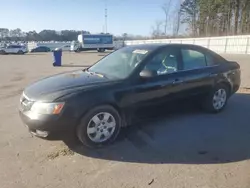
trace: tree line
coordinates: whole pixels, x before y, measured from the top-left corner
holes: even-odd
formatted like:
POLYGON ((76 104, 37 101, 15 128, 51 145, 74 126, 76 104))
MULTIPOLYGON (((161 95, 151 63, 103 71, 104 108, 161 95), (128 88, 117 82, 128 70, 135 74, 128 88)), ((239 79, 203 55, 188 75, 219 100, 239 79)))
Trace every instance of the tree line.
POLYGON ((166 0, 166 2, 161 8, 164 14, 164 20, 157 20, 153 28, 152 36, 155 38, 162 38, 167 35, 167 25, 172 24, 172 33, 167 36, 177 36, 180 37, 180 27, 184 28, 184 30, 181 34, 187 37, 203 37, 216 36, 235 35, 239 35, 250 34, 250 0, 184 0, 178 5, 173 5, 174 0, 166 0), (177 6, 173 9, 170 9, 174 6, 177 6), (164 28, 161 28, 163 24, 164 28))
MULTIPOLYGON (((43 30, 40 32, 32 31, 24 32, 20 29, 19 28, 12 30, 10 30, 6 28, 0 28, 0 42, 3 41, 54 41, 72 41, 77 40, 77 36, 80 34, 90 34, 90 32, 88 31, 64 30, 60 31, 50 30, 43 30)), ((134 35, 125 33, 123 34, 114 36, 114 40, 137 40, 150 39, 150 37, 143 36, 139 35, 134 35)), ((104 33, 99 33, 102 34, 104 33)))
POLYGON ((84 34, 88 34, 91 32, 86 31, 66 30, 59 31, 51 30, 43 30, 40 32, 32 31, 24 32, 20 29, 19 28, 12 30, 10 30, 6 28, 0 28, 0 41, 70 41, 77 40, 77 36, 82 33, 84 34))
POLYGON ((193 36, 212 36, 229 35, 233 35, 250 34, 250 0, 185 0, 181 5, 182 23, 187 23, 191 32, 193 36))

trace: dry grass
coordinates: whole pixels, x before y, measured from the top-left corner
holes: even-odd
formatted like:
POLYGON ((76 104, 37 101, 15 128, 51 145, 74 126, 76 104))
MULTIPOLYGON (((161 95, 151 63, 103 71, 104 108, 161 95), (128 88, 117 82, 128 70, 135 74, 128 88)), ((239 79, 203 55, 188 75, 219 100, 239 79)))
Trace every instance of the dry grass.
POLYGON ((246 87, 241 87, 238 91, 238 93, 250 93, 250 88, 246 87))
POLYGON ((74 155, 74 152, 71 150, 66 146, 63 146, 59 148, 54 149, 56 150, 52 152, 47 155, 47 158, 50 160, 52 160, 60 156, 69 156, 74 155))

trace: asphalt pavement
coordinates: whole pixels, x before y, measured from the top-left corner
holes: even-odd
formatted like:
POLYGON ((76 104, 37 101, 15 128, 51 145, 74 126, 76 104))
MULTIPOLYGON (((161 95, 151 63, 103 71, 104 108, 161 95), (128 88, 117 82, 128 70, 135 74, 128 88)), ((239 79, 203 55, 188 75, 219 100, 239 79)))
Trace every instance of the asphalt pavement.
POLYGON ((130 188, 151 187, 192 188, 196 187, 203 188, 250 188, 250 145, 250 127, 249 120, 250 104, 250 68, 249 55, 223 55, 228 59, 238 61, 242 69, 242 89, 230 99, 227 108, 221 114, 207 114, 201 111, 191 104, 178 104, 178 108, 171 109, 167 107, 155 108, 145 111, 146 118, 132 126, 124 129, 116 142, 110 146, 102 149, 94 150, 87 149, 69 139, 60 140, 56 139, 50 141, 32 137, 28 132, 26 127, 22 124, 18 115, 18 106, 20 94, 25 86, 41 78, 58 73, 71 70, 83 69, 103 57, 105 53, 86 52, 78 54, 68 53, 63 53, 63 67, 52 67, 52 53, 41 53, 33 54, 0 56, 0 121, 0 176, 1 188, 53 188, 57 187, 64 188, 94 187, 107 188, 117 187, 130 188))

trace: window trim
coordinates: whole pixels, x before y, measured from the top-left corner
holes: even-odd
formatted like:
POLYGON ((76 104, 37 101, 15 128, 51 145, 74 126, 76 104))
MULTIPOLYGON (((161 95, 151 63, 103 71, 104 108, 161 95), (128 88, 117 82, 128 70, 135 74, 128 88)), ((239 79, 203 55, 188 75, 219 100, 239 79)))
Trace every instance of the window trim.
POLYGON ((219 64, 221 63, 217 63, 213 65, 208 65, 207 58, 207 54, 211 56, 214 60, 216 58, 213 54, 206 50, 201 48, 193 47, 182 46, 181 48, 180 46, 180 51, 182 66, 180 71, 183 72, 185 71, 198 70, 214 67, 221 65, 219 64), (198 52, 204 55, 205 58, 206 66, 197 68, 189 69, 184 69, 184 63, 183 59, 182 50, 190 50, 198 52))

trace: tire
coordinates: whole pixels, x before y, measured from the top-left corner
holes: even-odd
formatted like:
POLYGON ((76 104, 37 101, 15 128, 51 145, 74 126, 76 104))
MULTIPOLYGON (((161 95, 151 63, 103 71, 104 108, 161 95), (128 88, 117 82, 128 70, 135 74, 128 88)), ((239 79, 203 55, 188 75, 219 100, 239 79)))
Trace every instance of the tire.
POLYGON ((227 85, 223 84, 219 84, 214 87, 214 88, 208 95, 205 99, 203 103, 202 104, 203 109, 208 112, 212 113, 216 113, 220 112, 226 107, 229 96, 229 89, 227 85))
POLYGON ((3 50, 0 50, 0 54, 5 55, 7 53, 3 50))
POLYGON ((96 50, 99 52, 105 52, 105 49, 103 48, 101 48, 96 50))
POLYGON ((20 50, 19 49, 18 54, 24 54, 24 52, 20 50))
POLYGON ((121 129, 121 118, 119 114, 116 109, 115 110, 112 106, 106 105, 102 105, 104 106, 100 106, 96 107, 88 112, 88 113, 84 115, 76 129, 76 134, 80 142, 84 145, 88 147, 93 148, 102 147, 111 143, 115 140, 119 133, 121 129), (108 118, 106 121, 102 119, 106 116, 106 118, 108 118))
POLYGON ((80 51, 80 49, 78 48, 74 51, 77 53, 81 52, 80 51))

